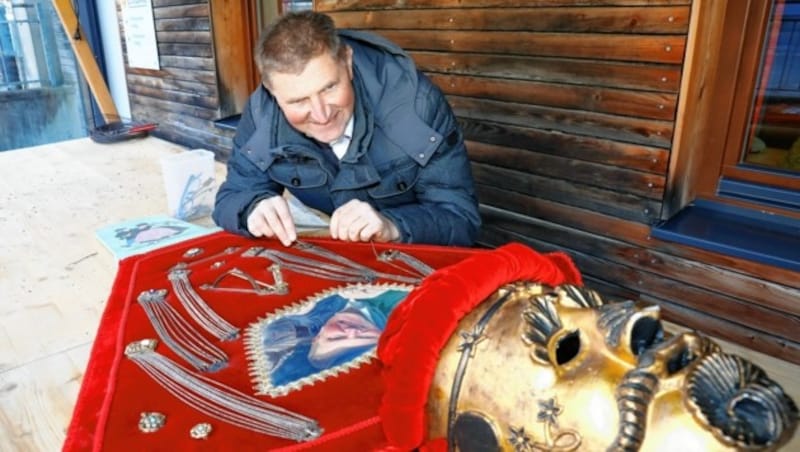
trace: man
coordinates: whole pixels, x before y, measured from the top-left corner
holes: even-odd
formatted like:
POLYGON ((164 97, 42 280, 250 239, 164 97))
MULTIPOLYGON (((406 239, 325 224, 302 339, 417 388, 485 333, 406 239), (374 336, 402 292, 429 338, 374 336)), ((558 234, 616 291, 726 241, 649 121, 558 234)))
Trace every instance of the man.
POLYGON ((387 242, 392 241, 471 246, 481 225, 468 158, 456 120, 441 91, 417 70, 411 59, 396 45, 378 36, 361 32, 336 30, 331 18, 323 14, 306 11, 284 15, 265 30, 254 52, 264 85, 252 94, 239 122, 227 176, 218 193, 213 217, 217 224, 229 231, 256 237, 277 237, 286 247, 296 240, 296 229, 283 194, 285 188, 304 204, 330 215, 330 236, 338 240, 387 242))

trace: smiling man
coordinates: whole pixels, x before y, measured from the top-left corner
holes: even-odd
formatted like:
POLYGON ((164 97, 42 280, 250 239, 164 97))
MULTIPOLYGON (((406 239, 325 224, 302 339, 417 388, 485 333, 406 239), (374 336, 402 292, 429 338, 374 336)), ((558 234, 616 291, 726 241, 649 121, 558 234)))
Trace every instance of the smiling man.
POLYGON ((296 240, 296 229, 282 193, 286 189, 306 205, 331 215, 330 234, 333 239, 384 242, 395 241, 468 246, 473 244, 480 225, 478 205, 463 136, 441 91, 418 69, 404 51, 384 38, 368 33, 336 29, 329 15, 307 11, 286 14, 265 29, 254 52, 263 83, 249 98, 236 133, 226 181, 220 186, 213 216, 217 224, 227 230, 252 237, 275 237, 287 246, 296 240))

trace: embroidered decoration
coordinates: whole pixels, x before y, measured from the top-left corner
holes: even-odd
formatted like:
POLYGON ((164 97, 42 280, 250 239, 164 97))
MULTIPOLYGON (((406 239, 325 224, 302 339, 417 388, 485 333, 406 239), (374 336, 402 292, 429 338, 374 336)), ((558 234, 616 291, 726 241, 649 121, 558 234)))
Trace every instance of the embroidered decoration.
POLYGON ((376 346, 390 313, 414 287, 398 284, 355 284, 328 290, 310 297, 304 301, 281 309, 253 323, 246 329, 245 338, 250 373, 253 378, 256 394, 275 396, 280 396, 335 375, 354 369, 374 358, 376 346))
POLYGON ((162 428, 165 424, 166 418, 164 414, 156 412, 142 412, 138 423, 138 427, 141 432, 146 433, 152 433, 157 431, 162 428))
POLYGON ((200 423, 193 426, 190 430, 190 437, 193 439, 197 439, 204 440, 208 438, 213 429, 210 423, 200 423))
POLYGON ((154 339, 145 339, 129 343, 125 350, 125 355, 136 364, 156 382, 171 394, 191 407, 215 419, 249 430, 264 434, 301 442, 314 440, 322 434, 323 430, 315 420, 247 395, 235 389, 199 374, 192 373, 155 351, 158 341, 154 339))
POLYGON ((167 289, 150 289, 140 293, 137 300, 143 309, 159 337, 168 347, 198 370, 206 372, 212 372, 223 368, 227 365, 228 357, 223 351, 210 342, 201 334, 171 306, 166 301, 167 289))
POLYGON ((187 259, 196 257, 202 254, 203 253, 203 249, 198 247, 194 247, 189 249, 183 254, 183 257, 187 259))
POLYGON ((377 260, 407 273, 423 278, 427 277, 436 270, 417 258, 401 251, 392 249, 384 251, 379 254, 375 248, 373 242, 370 242, 373 248, 373 252, 376 256, 377 260), (394 263, 398 261, 404 264, 408 267, 408 269, 394 263))
POLYGON ((199 287, 203 290, 261 295, 284 295, 289 293, 289 285, 284 281, 279 264, 273 264, 268 268, 273 276, 274 284, 271 285, 262 281, 256 279, 244 271, 234 267, 218 276, 215 281, 209 284, 204 284, 199 287), (250 287, 226 287, 219 284, 228 277, 233 277, 247 282, 250 287))
POLYGON ((174 268, 168 272, 168 278, 172 285, 175 294, 185 309, 195 321, 207 331, 223 341, 238 339, 239 330, 217 314, 194 289, 188 277, 190 270, 174 268))
POLYGON ((417 276, 409 276, 380 272, 317 245, 299 241, 291 248, 302 253, 302 255, 279 250, 253 247, 242 253, 242 257, 255 257, 266 258, 284 268, 299 273, 319 278, 351 283, 373 283, 381 278, 398 283, 418 285, 423 279, 417 276))

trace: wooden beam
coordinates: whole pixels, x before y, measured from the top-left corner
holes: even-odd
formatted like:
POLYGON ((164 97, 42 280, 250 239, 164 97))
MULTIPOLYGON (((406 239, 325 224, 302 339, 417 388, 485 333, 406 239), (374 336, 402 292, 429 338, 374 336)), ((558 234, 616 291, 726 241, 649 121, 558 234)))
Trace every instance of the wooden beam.
MULTIPOLYGON (((88 42, 83 39, 77 39, 73 37, 75 30, 80 27, 70 0, 51 0, 54 8, 57 13, 71 44, 80 68, 88 83, 91 92, 106 123, 118 121, 120 118, 102 74, 98 66, 88 42)), ((85 36, 81 30, 79 36, 85 36)))

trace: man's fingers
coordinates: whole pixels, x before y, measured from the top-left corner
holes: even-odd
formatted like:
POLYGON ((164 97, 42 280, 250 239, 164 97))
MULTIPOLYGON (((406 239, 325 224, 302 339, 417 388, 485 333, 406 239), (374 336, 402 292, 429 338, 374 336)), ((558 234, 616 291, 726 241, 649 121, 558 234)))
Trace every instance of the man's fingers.
POLYGON ((332 239, 347 239, 347 232, 352 216, 352 210, 361 202, 357 200, 351 200, 346 203, 335 210, 331 216, 329 228, 332 239))
POLYGON ((266 223, 262 215, 259 214, 254 211, 250 215, 247 220, 247 227, 249 232, 255 237, 259 237, 267 235, 266 223))
POLYGON ((382 242, 397 240, 400 234, 393 222, 376 210, 368 203, 357 200, 351 200, 334 211, 331 217, 330 228, 331 237, 335 239, 354 241, 365 241, 374 240, 382 242))
POLYGON ((296 240, 296 232, 292 218, 286 201, 281 196, 276 196, 260 201, 248 218, 248 229, 252 235, 258 237, 262 236, 269 237, 277 237, 286 247, 296 240))
POLYGON ((353 220, 348 228, 348 239, 351 241, 368 241, 372 233, 368 232, 375 229, 374 225, 366 218, 359 216, 353 219, 353 220))
POLYGON ((359 237, 361 241, 368 241, 379 235, 382 229, 382 225, 380 221, 369 223, 361 229, 359 237))
POLYGON ((286 246, 292 242, 288 242, 288 237, 286 231, 282 222, 275 209, 267 209, 263 212, 264 218, 269 228, 276 237, 286 246))

